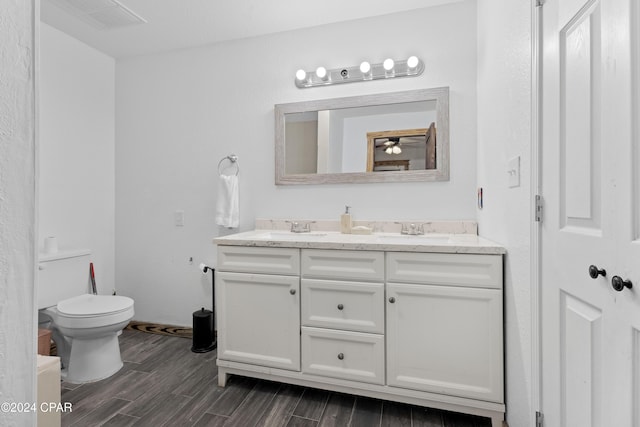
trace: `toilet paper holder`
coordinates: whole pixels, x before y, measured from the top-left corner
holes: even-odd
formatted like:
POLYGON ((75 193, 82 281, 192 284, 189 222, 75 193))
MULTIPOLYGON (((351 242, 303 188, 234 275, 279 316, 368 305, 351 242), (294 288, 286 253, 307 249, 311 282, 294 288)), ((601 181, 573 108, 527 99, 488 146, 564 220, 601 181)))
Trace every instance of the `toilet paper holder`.
POLYGON ((209 314, 203 307, 202 309, 193 313, 193 345, 191 349, 193 352, 200 353, 208 352, 217 348, 217 339, 215 327, 215 269, 202 263, 198 266, 204 275, 211 271, 212 275, 212 309, 210 313, 212 317, 210 327, 211 325, 211 330, 209 331, 206 324, 208 323, 207 318, 209 314), (205 328, 204 332, 205 336, 201 336, 203 331, 198 331, 197 325, 201 328, 205 328), (205 335, 211 334, 210 337, 205 335))

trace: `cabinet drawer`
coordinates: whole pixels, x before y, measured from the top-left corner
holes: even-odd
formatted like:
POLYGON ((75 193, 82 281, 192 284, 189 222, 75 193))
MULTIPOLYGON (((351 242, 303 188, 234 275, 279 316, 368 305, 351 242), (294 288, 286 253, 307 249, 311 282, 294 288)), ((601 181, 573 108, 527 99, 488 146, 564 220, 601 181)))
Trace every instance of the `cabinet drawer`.
POLYGON ((241 246, 218 246, 218 258, 217 269, 221 271, 255 273, 291 275, 299 275, 300 263, 299 249, 287 248, 245 247, 241 246))
POLYGON ((340 331, 302 327, 302 371, 306 373, 311 374, 376 384, 384 384, 384 339, 382 335, 340 331))
POLYGON ((306 279, 302 279, 301 303, 302 321, 303 326, 312 326, 324 328, 341 329, 360 332, 383 333, 384 329, 384 287, 383 283, 348 282, 306 279))
POLYGON ((384 252, 364 251, 324 250, 302 250, 301 256, 302 270, 302 277, 309 278, 347 280, 377 281, 381 283, 384 279, 384 252))
POLYGON ((502 289, 502 255, 450 254, 395 252, 387 252, 387 282, 412 283, 491 288, 502 289))

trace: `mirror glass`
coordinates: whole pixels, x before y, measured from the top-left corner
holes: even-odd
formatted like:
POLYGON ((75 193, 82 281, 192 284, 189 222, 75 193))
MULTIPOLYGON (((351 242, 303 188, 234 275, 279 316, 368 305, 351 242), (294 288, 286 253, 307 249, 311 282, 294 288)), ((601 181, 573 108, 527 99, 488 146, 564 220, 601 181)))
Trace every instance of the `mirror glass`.
POLYGON ((304 184, 401 181, 437 181, 448 180, 449 173, 448 154, 448 88, 438 88, 412 91, 276 105, 276 184, 304 184))

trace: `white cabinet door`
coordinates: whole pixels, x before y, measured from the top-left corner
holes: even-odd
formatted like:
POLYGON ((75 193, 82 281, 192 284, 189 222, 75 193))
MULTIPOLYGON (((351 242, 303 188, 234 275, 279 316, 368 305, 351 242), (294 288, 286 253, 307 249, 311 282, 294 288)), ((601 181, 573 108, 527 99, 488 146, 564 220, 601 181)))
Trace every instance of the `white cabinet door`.
POLYGON ((300 328, 299 277, 242 273, 216 272, 216 299, 218 332, 218 359, 300 371, 300 328))
POLYGON ((503 376, 502 359, 503 355, 502 326, 502 291, 494 289, 470 288, 446 286, 387 283, 387 385, 463 397, 503 403, 503 376))

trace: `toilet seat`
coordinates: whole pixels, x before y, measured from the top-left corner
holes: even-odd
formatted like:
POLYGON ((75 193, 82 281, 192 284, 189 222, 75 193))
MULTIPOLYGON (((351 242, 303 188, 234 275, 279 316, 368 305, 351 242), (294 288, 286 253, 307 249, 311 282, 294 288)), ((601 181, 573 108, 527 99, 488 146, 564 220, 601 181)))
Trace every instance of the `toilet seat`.
POLYGON ((57 307, 58 315, 73 318, 81 318, 112 315, 127 311, 133 306, 133 299, 122 296, 114 296, 86 294, 63 300, 57 303, 57 307))
POLYGON ((56 327, 70 331, 64 332, 67 336, 71 334, 70 330, 86 330, 108 327, 125 321, 124 327, 133 316, 134 312, 134 301, 130 298, 122 296, 110 296, 87 294, 78 296, 60 301, 56 306, 45 310, 52 319, 56 327))

